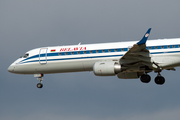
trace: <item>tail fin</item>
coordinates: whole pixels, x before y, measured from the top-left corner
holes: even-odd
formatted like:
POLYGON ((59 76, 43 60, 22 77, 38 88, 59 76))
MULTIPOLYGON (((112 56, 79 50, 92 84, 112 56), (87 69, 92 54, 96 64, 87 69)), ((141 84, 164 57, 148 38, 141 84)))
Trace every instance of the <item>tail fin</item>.
POLYGON ((137 43, 138 45, 145 44, 150 34, 151 28, 148 29, 148 30, 140 41, 137 43))

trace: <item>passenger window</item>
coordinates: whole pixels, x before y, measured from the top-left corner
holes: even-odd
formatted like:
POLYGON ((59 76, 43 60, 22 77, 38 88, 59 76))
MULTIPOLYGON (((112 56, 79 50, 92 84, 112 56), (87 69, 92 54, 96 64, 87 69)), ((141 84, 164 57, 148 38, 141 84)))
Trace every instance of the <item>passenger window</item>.
POLYGON ((165 46, 161 46, 162 50, 164 47, 165 46))
POLYGON ((71 52, 72 56, 74 53, 75 52, 71 52))
POLYGON ((80 54, 80 51, 78 51, 78 54, 80 54))
POLYGON ((110 52, 111 52, 111 49, 107 50, 110 52))
POLYGON ((117 49, 115 49, 115 52, 117 52, 117 49))
POLYGON ((92 53, 92 50, 89 52, 92 53))
POLYGON ((167 47, 168 48, 170 48, 169 44, 167 47))
POLYGON ((155 46, 155 49, 157 49, 157 46, 155 46))
POLYGON ((86 51, 84 51, 84 54, 86 54, 86 51))
POLYGON ((61 53, 58 54, 61 55, 61 53))
POLYGON ((65 52, 65 55, 67 55, 67 52, 65 52))
POLYGON ((173 45, 173 48, 175 48, 175 45, 173 45))
POLYGON ((123 47, 121 50, 122 51, 124 51, 123 47))
POLYGON ((97 53, 100 51, 96 50, 96 54, 97 53))
POLYGON ((103 54, 105 51, 106 50, 102 50, 103 54))
POLYGON ((151 49, 151 47, 148 48, 151 49))

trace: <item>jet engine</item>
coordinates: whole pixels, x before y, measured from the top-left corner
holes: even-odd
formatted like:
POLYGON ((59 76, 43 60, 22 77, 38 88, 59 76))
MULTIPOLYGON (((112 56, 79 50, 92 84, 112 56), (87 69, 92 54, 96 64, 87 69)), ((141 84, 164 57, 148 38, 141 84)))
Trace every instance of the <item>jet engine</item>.
POLYGON ((111 76, 115 75, 121 71, 121 65, 117 63, 119 62, 116 61, 98 61, 100 62, 96 62, 93 67, 94 74, 97 76, 111 76))

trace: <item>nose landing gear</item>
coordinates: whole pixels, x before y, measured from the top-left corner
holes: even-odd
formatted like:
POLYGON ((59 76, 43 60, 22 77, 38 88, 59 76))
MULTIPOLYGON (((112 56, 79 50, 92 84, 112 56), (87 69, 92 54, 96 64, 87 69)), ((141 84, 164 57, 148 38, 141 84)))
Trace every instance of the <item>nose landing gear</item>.
POLYGON ((36 86, 38 87, 36 88, 42 88, 43 86, 42 82, 43 78, 42 80, 43 74, 34 74, 34 77, 38 78, 36 79, 40 81, 39 82, 36 86))
POLYGON ((38 87, 36 88, 42 88, 43 86, 43 84, 42 83, 38 83, 36 86, 38 87))

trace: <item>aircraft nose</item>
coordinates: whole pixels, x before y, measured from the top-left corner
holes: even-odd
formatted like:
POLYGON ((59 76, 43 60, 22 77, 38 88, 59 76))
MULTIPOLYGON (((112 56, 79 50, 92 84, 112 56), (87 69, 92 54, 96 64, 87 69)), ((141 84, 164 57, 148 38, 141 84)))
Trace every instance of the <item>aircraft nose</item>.
POLYGON ((11 65, 10 65, 7 70, 10 72, 13 72, 14 71, 14 67, 11 65))

